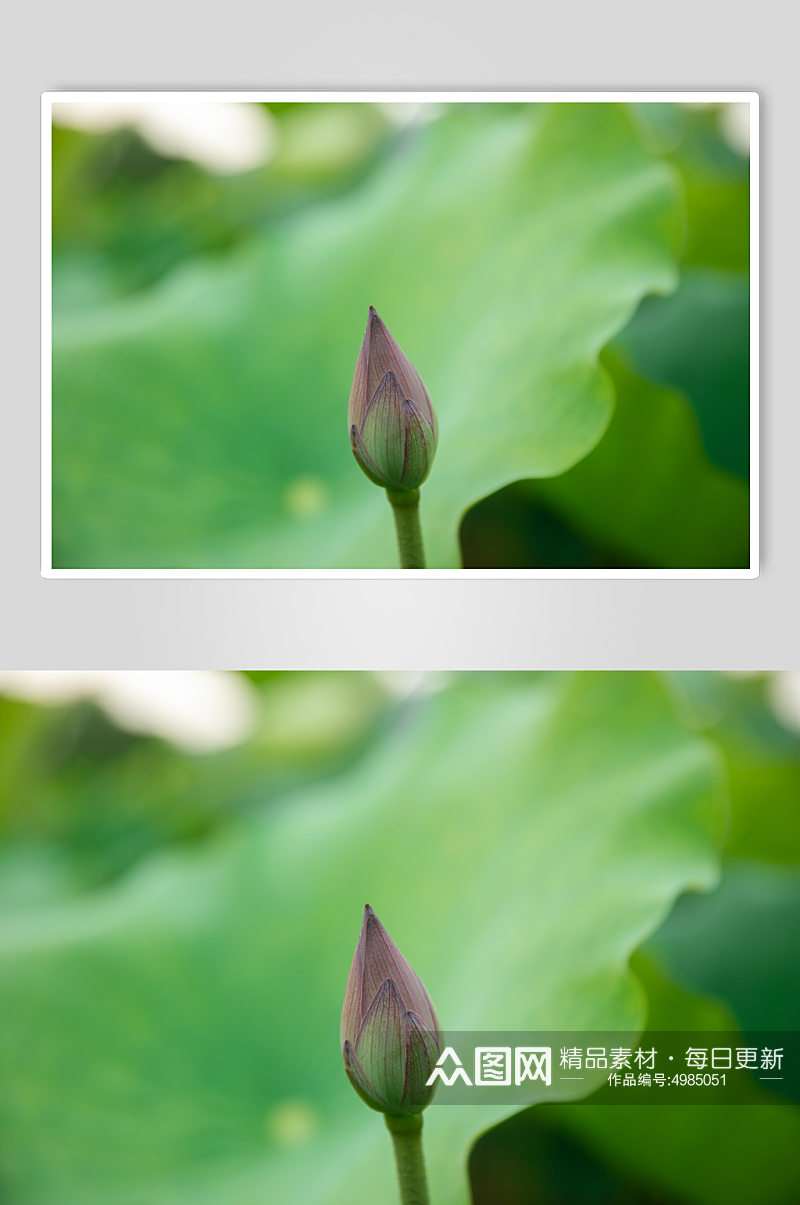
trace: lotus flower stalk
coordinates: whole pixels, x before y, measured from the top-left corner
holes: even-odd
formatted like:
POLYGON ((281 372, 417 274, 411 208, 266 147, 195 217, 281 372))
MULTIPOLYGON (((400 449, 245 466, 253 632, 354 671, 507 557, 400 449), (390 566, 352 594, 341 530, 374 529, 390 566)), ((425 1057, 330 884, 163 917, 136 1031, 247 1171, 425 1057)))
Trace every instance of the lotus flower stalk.
POLYGON ((341 1023, 340 1039, 346 1074, 359 1096, 370 1108, 383 1113, 394 1143, 402 1205, 427 1205, 427 1192, 421 1143, 422 1111, 430 1103, 434 1088, 427 1085, 440 1053, 441 1040, 435 1011, 424 985, 384 929, 371 907, 367 904, 346 990, 341 1023))
POLYGON ((367 327, 357 361, 348 410, 348 424, 352 450, 359 465, 372 482, 385 488, 394 513, 401 564, 405 568, 425 568, 419 519, 419 488, 429 474, 438 441, 438 423, 426 388, 419 374, 392 336, 374 308, 370 306, 367 327))

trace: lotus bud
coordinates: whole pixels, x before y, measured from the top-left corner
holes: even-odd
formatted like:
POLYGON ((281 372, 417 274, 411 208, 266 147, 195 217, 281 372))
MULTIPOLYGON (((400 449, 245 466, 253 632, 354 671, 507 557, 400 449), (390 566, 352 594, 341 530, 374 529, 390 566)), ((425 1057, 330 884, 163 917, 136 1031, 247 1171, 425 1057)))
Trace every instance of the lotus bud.
POLYGON ((409 1116, 419 1113, 431 1100, 434 1088, 426 1086, 440 1053, 440 1038, 437 1019, 430 999, 422 983, 378 920, 371 907, 367 904, 346 990, 341 1026, 341 1043, 346 1073, 357 1093, 371 1108, 395 1117, 409 1116))
POLYGON ((429 395, 419 374, 400 348, 374 309, 370 307, 367 327, 357 361, 348 411, 348 422, 353 453, 362 470, 376 484, 392 490, 416 490, 429 474, 437 444, 438 426, 429 395))

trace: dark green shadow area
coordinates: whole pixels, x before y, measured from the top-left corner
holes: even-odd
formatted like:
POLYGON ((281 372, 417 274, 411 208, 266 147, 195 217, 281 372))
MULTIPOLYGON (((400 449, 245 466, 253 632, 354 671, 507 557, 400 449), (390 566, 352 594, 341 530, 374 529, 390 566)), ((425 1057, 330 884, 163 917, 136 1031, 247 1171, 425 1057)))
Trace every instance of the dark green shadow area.
POLYGON ((712 463, 748 481, 749 476, 750 384, 750 287, 748 274, 724 272, 706 268, 685 269, 679 290, 671 298, 647 297, 629 325, 616 341, 643 375, 678 389, 690 400, 700 425, 705 451, 712 463))
POLYGON ((558 1132, 534 1117, 532 1110, 518 1114, 481 1137, 472 1150, 469 1167, 474 1205, 675 1205, 677 1198, 628 1181, 608 1167, 568 1134, 558 1132))

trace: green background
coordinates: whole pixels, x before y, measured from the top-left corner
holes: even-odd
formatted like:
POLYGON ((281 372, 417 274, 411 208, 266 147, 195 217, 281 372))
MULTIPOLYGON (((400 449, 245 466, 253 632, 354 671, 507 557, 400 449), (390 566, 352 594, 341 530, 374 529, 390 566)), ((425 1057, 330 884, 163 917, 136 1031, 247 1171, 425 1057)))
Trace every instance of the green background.
POLYGON ((586 104, 451 104, 430 121, 396 129, 378 106, 303 104, 272 107, 279 152, 264 168, 225 178, 155 154, 132 131, 98 135, 55 127, 53 147, 53 562, 55 568, 352 568, 396 566, 393 528, 386 498, 357 471, 346 434, 347 399, 369 305, 374 305, 425 380, 441 423, 439 450, 421 497, 429 567, 743 567, 749 565, 749 415, 748 160, 726 146, 716 109, 586 104))
MULTIPOLYGON (((0 1194, 15 1205, 301 1202, 328 1203, 395 1199, 389 1140, 379 1116, 363 1106, 344 1076, 338 1041, 339 1015, 363 906, 368 901, 425 982, 445 1028, 797 1028, 797 915, 800 904, 800 735, 774 716, 771 678, 733 679, 711 674, 462 674, 430 678, 407 698, 388 693, 385 678, 368 674, 252 674, 256 727, 245 743, 214 753, 186 753, 162 738, 123 732, 91 702, 51 707, 0 697, 0 1017, 0 1194)), ((798 1106, 609 1109, 577 1103, 513 1112, 488 1106, 428 1110, 424 1129, 434 1203, 493 1205, 575 1202, 793 1202, 800 1187, 798 1106)))

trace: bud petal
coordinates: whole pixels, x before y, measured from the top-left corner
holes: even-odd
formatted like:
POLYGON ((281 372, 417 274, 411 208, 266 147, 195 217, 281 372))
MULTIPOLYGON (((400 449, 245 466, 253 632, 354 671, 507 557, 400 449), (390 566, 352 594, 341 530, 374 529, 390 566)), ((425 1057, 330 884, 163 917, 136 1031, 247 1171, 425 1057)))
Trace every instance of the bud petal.
POLYGON ((436 447, 436 437, 431 427, 422 416, 412 401, 405 401, 405 442, 402 481, 403 486, 408 489, 416 489, 425 479, 429 473, 436 447))
POLYGON ((406 1013, 394 983, 386 979, 375 996, 361 1026, 355 1047, 355 1052, 374 1093, 392 1107, 399 1108, 404 1094, 406 1069, 406 1013))
POLYGON ((373 483, 384 487, 388 484, 381 474, 379 469, 372 459, 357 428, 353 425, 350 431, 352 450, 357 461, 364 472, 373 483))
POLYGON ((382 1112, 391 1112, 391 1107, 388 1102, 384 1101, 379 1097, 367 1078, 360 1063, 349 1042, 345 1042, 343 1049, 343 1055, 346 1073, 352 1085, 360 1097, 369 1107, 382 1112))
POLYGON ((432 1074, 440 1054, 439 1047, 434 1037, 415 1013, 409 1012, 406 1017, 406 1063, 405 1088, 402 1102, 405 1106, 412 1102, 417 1102, 419 1110, 429 1103, 436 1086, 427 1087, 427 1082, 432 1074))
POLYGON ((436 449, 438 430, 436 417, 423 381, 381 320, 374 308, 370 307, 367 329, 358 356, 348 411, 348 422, 353 452, 360 466, 375 483, 393 489, 415 490, 428 476, 436 449))
POLYGON ((341 1026, 342 1049, 346 1072, 357 1092, 373 1108, 386 1113, 413 1114, 427 1106, 434 1091, 426 1086, 440 1053, 440 1041, 436 1016, 424 986, 379 922, 371 908, 367 905, 346 991, 341 1026))
POLYGON ((405 463, 406 433, 405 402, 397 380, 392 372, 387 372, 368 406, 360 433, 367 451, 381 476, 388 484, 399 483, 402 479, 405 463))

